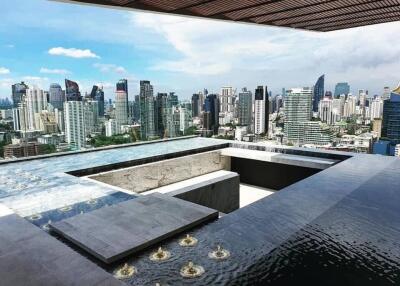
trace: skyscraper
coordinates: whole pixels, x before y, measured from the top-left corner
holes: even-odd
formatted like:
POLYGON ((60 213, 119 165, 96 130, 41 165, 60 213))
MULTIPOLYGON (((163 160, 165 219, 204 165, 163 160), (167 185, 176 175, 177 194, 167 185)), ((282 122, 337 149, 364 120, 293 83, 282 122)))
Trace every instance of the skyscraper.
POLYGON ((66 100, 69 101, 82 101, 82 97, 80 92, 79 90, 79 86, 76 82, 66 79, 65 78, 66 94, 66 100))
POLYGON ((348 83, 347 82, 343 82, 341 83, 337 83, 335 87, 334 96, 334 97, 338 97, 343 94, 346 95, 348 95, 350 92, 350 87, 348 83))
POLYGON ((73 150, 78 150, 85 147, 86 143, 86 136, 84 111, 83 102, 81 101, 66 101, 64 104, 65 133, 67 142, 73 150))
POLYGON ((125 92, 127 96, 126 97, 126 107, 128 113, 128 105, 129 98, 128 87, 128 83, 127 79, 121 79, 117 82, 116 87, 116 92, 121 91, 125 92))
MULTIPOLYGON (((205 102, 204 104, 205 108, 205 112, 209 114, 206 115, 207 126, 203 126, 208 130, 212 130, 213 133, 216 134, 218 133, 219 123, 219 111, 220 107, 218 97, 216 94, 210 94, 205 98, 205 102)), ((204 122, 203 125, 205 125, 204 122)))
POLYGON ((255 91, 254 114, 254 133, 258 135, 265 133, 267 133, 269 121, 267 117, 269 117, 268 113, 269 107, 269 105, 267 87, 265 87, 265 94, 264 91, 264 87, 259 85, 255 91))
POLYGON ((168 100, 167 98, 168 103, 168 107, 178 106, 177 105, 179 104, 179 100, 177 95, 173 92, 170 92, 168 96, 168 100))
POLYGON ((13 85, 12 86, 12 93, 13 107, 16 108, 18 107, 18 104, 22 102, 22 98, 26 93, 27 88, 28 90, 28 86, 23 82, 20 83, 17 83, 13 85))
POLYGON ((116 91, 115 102, 115 116, 116 122, 119 126, 128 124, 128 108, 127 104, 128 104, 127 98, 128 96, 125 90, 118 90, 116 91))
POLYGON ((94 100, 86 100, 83 107, 84 109, 85 130, 85 133, 89 135, 92 133, 97 131, 97 127, 99 114, 98 107, 98 101, 94 100))
POLYGON ((304 131, 304 122, 308 122, 311 118, 312 102, 313 93, 311 88, 293 88, 295 89, 288 90, 285 99, 285 119, 284 128, 285 136, 288 141, 295 142, 299 142, 303 141, 304 131))
POLYGON ((248 127, 247 128, 248 133, 249 132, 251 131, 252 119, 252 92, 247 90, 247 88, 243 88, 241 93, 240 91, 239 96, 239 107, 238 105, 239 111, 239 119, 239 125, 248 127))
POLYGON ((155 105, 157 128, 158 135, 161 139, 162 138, 164 137, 167 126, 167 111, 168 105, 167 101, 168 97, 167 93, 158 93, 156 99, 155 105))
POLYGON ((321 120, 321 121, 330 125, 334 123, 335 121, 335 115, 333 111, 333 99, 327 98, 323 98, 319 103, 318 114, 319 112, 319 117, 321 120))
POLYGON ((319 104, 320 100, 322 100, 324 96, 324 82, 325 76, 323 75, 321 75, 318 79, 314 87, 313 94, 313 111, 316 112, 318 111, 319 104))
POLYGON ((48 102, 54 110, 55 109, 62 110, 63 108, 64 103, 65 99, 65 93, 62 89, 60 85, 56 83, 54 83, 50 85, 49 92, 49 102, 48 102))
POLYGON ((140 114, 141 136, 142 140, 147 140, 147 139, 156 137, 156 126, 154 115, 155 115, 154 108, 154 104, 153 87, 150 83, 150 81, 145 81, 140 81, 140 114))
POLYGON ((198 117, 200 113, 200 104, 199 106, 200 100, 200 96, 197 92, 197 94, 193 94, 191 99, 192 107, 192 116, 194 117, 198 117))
POLYGON ((400 143, 400 85, 396 89, 391 92, 390 99, 385 100, 383 106, 383 111, 382 132, 382 137, 386 138, 396 144, 400 143))
POLYGON ((104 99, 104 92, 102 87, 98 87, 97 85, 94 85, 91 92, 90 96, 92 100, 94 100, 98 102, 98 116, 103 117, 104 117, 104 108, 105 104, 104 99))
POLYGON ((26 91, 26 103, 28 116, 27 119, 28 129, 30 130, 34 130, 38 128, 39 124, 38 119, 39 121, 39 113, 43 110, 47 109, 47 97, 45 92, 37 87, 31 87, 33 88, 28 88, 26 91))
POLYGON ((383 111, 383 100, 379 97, 377 97, 373 99, 370 105, 370 120, 379 119, 383 118, 382 117, 383 111))

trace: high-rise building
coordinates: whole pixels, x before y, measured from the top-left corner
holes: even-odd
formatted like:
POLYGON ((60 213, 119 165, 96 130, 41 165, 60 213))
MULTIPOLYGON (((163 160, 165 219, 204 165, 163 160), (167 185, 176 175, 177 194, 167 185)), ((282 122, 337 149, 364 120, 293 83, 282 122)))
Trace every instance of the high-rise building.
POLYGON ((173 107, 178 105, 179 103, 178 94, 177 96, 174 92, 170 92, 167 99, 168 107, 173 107))
POLYGON ((383 111, 383 100, 379 97, 377 97, 373 99, 370 105, 370 120, 379 119, 383 118, 382 117, 383 111))
POLYGON ((205 116, 207 117, 205 121, 206 121, 207 125, 203 123, 205 129, 210 130, 215 134, 219 133, 218 132, 219 124, 219 111, 220 107, 218 97, 216 94, 209 94, 205 99, 204 108, 206 113, 209 113, 205 116))
POLYGON ((65 78, 66 94, 66 100, 69 101, 82 101, 82 97, 80 92, 79 90, 79 86, 76 82, 66 79, 65 78))
POLYGON ((41 118, 38 117, 40 112, 47 109, 47 96, 45 92, 37 87, 31 87, 33 88, 28 88, 26 91, 26 103, 28 116, 27 118, 28 128, 29 130, 33 130, 38 129, 39 122, 37 121, 41 118))
POLYGON ((13 129, 16 131, 26 132, 29 128, 28 125, 28 114, 26 102, 25 97, 23 97, 21 102, 19 103, 17 108, 13 108, 12 110, 13 114, 13 129))
POLYGON ((321 75, 318 79, 314 87, 313 92, 313 110, 314 112, 318 112, 319 102, 323 99, 324 95, 324 89, 325 75, 321 75))
POLYGON ((83 101, 66 101, 64 104, 65 133, 67 142, 73 150, 78 150, 85 147, 86 143, 85 117, 84 110, 83 101))
POLYGON ((128 95, 125 90, 118 90, 116 91, 115 102, 115 117, 116 121, 119 126, 128 124, 128 103, 127 99, 128 95))
POLYGON ((350 86, 347 82, 343 82, 341 83, 337 83, 335 87, 334 96, 334 97, 338 97, 343 94, 346 95, 348 95, 350 92, 350 86))
POLYGON ((62 89, 60 85, 56 83, 54 83, 50 85, 49 92, 49 105, 51 105, 51 109, 53 110, 57 108, 58 109, 62 111, 65 100, 65 93, 62 89))
POLYGON ((220 108, 220 112, 224 113, 229 112, 231 112, 230 113, 234 111, 234 91, 232 87, 222 87, 221 90, 221 92, 219 96, 220 108))
POLYGON ((90 97, 93 101, 94 100, 98 102, 98 116, 103 117, 104 117, 105 104, 104 99, 104 93, 103 88, 96 85, 94 85, 91 92, 90 97))
POLYGON ((284 100, 284 98, 283 100, 284 95, 278 95, 277 97, 276 95, 275 101, 276 103, 275 112, 278 112, 278 114, 283 106, 284 100))
POLYGON ((383 106, 382 134, 382 137, 386 138, 395 143, 400 143, 400 86, 391 92, 390 99, 385 100, 383 106))
POLYGON ((150 83, 150 81, 140 81, 140 114, 141 136, 142 140, 147 140, 147 139, 156 137, 156 130, 155 113, 154 104, 153 87, 150 83))
POLYGON ((94 100, 86 100, 84 103, 84 111, 85 127, 85 131, 88 135, 97 131, 99 113, 98 109, 99 109, 98 101, 94 100))
POLYGON ((269 119, 269 113, 268 115, 269 107, 269 103, 268 96, 267 87, 265 87, 265 93, 264 91, 264 87, 259 85, 255 91, 254 112, 254 133, 258 135, 269 132, 268 131, 269 119))
POLYGON ((247 128, 247 132, 251 132, 252 122, 252 92, 248 90, 246 89, 248 88, 243 88, 241 92, 239 94, 239 107, 238 105, 239 113, 238 117, 239 121, 239 125, 248 127, 247 128))
POLYGON ((28 86, 23 82, 19 83, 17 83, 13 85, 12 86, 12 96, 13 106, 14 108, 18 108, 18 104, 22 102, 23 97, 26 95, 26 91, 28 88, 28 86))
POLYGON ((168 99, 168 94, 166 93, 158 93, 156 98, 155 107, 156 114, 155 117, 157 124, 157 128, 158 136, 161 138, 165 137, 167 121, 167 117, 168 99))
POLYGON ((191 99, 192 107, 192 115, 193 117, 197 117, 199 116, 201 112, 200 97, 200 93, 196 93, 198 94, 193 94, 191 99))
POLYGON ((182 134, 185 135, 186 130, 192 125, 192 119, 191 110, 187 109, 189 108, 179 107, 180 122, 179 126, 181 127, 179 129, 182 134))
POLYGON ((301 123, 310 121, 311 117, 312 105, 312 96, 313 98, 312 88, 294 88, 287 91, 285 99, 285 115, 284 130, 285 136, 287 141, 294 142, 302 142, 304 139, 304 124, 301 123))
POLYGON ((321 120, 321 121, 330 125, 334 123, 335 122, 335 118, 333 110, 333 100, 328 98, 323 98, 319 103, 318 114, 319 112, 319 117, 321 120))
POLYGON ((128 87, 128 83, 127 79, 121 79, 117 82, 116 87, 116 91, 122 91, 126 93, 126 107, 128 113, 128 106, 129 96, 128 87))
POLYGON ((349 118, 355 114, 356 112, 357 101, 357 97, 351 94, 349 94, 346 99, 344 105, 344 109, 343 116, 347 118, 349 118))

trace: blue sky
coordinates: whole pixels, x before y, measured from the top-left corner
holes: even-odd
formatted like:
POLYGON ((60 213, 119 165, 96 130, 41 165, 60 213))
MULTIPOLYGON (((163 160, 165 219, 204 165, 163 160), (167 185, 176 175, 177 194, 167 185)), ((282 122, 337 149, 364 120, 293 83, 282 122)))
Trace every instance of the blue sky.
POLYGON ((239 90, 245 86, 253 90, 258 85, 268 85, 274 93, 279 93, 282 87, 312 86, 320 74, 326 73, 326 89, 333 89, 335 82, 348 81, 353 91, 363 88, 370 90, 370 94, 380 94, 385 86, 395 87, 400 79, 400 22, 372 26, 328 33, 319 33, 252 25, 230 23, 122 10, 108 9, 92 6, 60 3, 43 0, 2 1, 2 18, 0 22, 0 97, 10 96, 11 84, 23 80, 47 89, 51 82, 63 83, 65 77, 78 81, 83 92, 90 91, 91 85, 100 83, 105 87, 107 97, 113 97, 114 85, 119 78, 129 78, 131 97, 138 92, 138 80, 143 79, 151 80, 157 91, 175 91, 183 98, 189 98, 193 92, 206 88, 217 93, 221 86, 233 86, 239 90))

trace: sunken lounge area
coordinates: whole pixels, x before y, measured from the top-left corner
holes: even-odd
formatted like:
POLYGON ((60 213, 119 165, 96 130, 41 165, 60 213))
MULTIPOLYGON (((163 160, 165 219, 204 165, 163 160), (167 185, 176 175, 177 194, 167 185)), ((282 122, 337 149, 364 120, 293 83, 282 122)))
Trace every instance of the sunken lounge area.
POLYGON ((195 137, 172 139, 24 159, 0 163, 0 285, 400 285, 400 264, 400 160, 393 157, 335 152, 238 142, 195 137))

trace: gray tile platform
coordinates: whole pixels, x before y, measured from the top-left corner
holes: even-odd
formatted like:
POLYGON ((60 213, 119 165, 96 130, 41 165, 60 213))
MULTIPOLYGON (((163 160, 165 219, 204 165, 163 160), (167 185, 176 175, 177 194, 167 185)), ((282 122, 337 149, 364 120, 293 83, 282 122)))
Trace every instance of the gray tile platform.
POLYGON ((164 194, 155 193, 150 195, 140 197, 134 200, 128 201, 70 218, 50 225, 51 229, 106 263, 111 263, 163 240, 193 227, 207 221, 218 218, 218 211, 178 199, 164 194))
POLYGON ((54 238, 24 219, 15 214, 11 214, 0 218, 0 285, 25 286, 23 285, 36 286, 50 285, 65 286, 69 285, 102 286, 126 285, 116 279, 111 275, 54 238))

